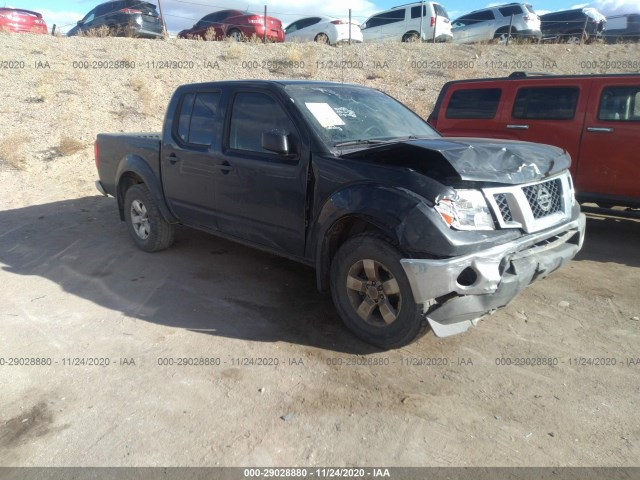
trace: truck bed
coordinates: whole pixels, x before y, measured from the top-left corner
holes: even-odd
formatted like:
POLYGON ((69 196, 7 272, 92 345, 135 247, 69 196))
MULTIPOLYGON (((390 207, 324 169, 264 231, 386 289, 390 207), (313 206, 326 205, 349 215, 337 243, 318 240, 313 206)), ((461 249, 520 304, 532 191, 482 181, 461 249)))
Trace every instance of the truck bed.
POLYGON ((100 181, 106 193, 115 196, 117 170, 121 160, 126 157, 141 157, 150 166, 159 179, 160 177, 160 169, 159 165, 161 137, 161 133, 120 133, 118 134, 99 134, 96 139, 98 154, 97 165, 100 181))

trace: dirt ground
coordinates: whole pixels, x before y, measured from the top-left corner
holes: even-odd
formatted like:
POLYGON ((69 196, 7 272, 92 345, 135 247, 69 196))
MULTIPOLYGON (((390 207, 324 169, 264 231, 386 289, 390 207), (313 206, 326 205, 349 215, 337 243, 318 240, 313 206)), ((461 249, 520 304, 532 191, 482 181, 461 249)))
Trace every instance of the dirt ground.
MULTIPOLYGON (((221 61, 231 48, 236 67, 246 59, 305 57, 314 46, 268 46, 255 57, 260 45, 209 45, 202 42, 148 42, 123 39, 56 39, 0 35, 0 60, 22 59, 30 66, 18 71, 0 70, 0 245, 0 466, 361 466, 636 466, 640 457, 640 294, 640 221, 590 215, 585 245, 577 259, 552 276, 528 288, 514 302, 464 334, 441 340, 430 334, 406 348, 383 353, 357 340, 342 326, 328 295, 316 293, 314 271, 296 263, 184 228, 178 230, 176 245, 163 253, 147 254, 136 249, 117 215, 115 199, 99 196, 92 186, 95 179, 91 142, 98 131, 159 130, 165 102, 176 85, 205 76, 203 72, 146 69, 123 73, 73 68, 74 54, 93 61, 98 52, 112 59, 160 46, 169 57, 195 57, 200 49, 212 49, 208 57, 221 61), (36 61, 49 61, 50 70, 39 70, 36 61)), ((640 59, 638 47, 566 46, 449 47, 459 55, 502 58, 507 62, 553 58, 572 73, 585 61, 640 59)), ((424 116, 445 79, 486 74, 487 69, 441 73, 436 67, 404 75, 394 68, 375 77, 363 70, 355 80, 410 99, 424 116)), ((396 46, 405 60, 420 55, 419 46, 396 46)), ((319 47, 322 55, 352 55, 355 51, 319 47)), ((230 71, 215 78, 245 78, 253 73, 230 71)), ((262 78, 279 77, 280 72, 259 71, 262 78)), ((318 78, 335 77, 321 69, 318 78)))

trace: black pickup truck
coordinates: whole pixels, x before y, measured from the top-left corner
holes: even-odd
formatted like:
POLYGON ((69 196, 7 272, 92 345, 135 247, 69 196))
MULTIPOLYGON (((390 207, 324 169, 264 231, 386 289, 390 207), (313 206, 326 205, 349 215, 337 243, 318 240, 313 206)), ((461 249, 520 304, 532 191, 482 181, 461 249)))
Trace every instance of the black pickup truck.
POLYGON ((162 134, 98 134, 95 147, 99 192, 116 197, 119 212, 137 246, 149 253, 169 247, 174 239, 174 224, 183 224, 315 266, 319 290, 331 290, 333 301, 343 321, 359 338, 385 349, 406 345, 431 328, 438 337, 463 332, 483 316, 506 304, 532 281, 546 276, 575 256, 584 241, 585 218, 575 200, 567 153, 555 147, 523 142, 464 138, 443 138, 411 110, 382 92, 357 85, 304 81, 227 81, 179 86, 169 103, 162 134))

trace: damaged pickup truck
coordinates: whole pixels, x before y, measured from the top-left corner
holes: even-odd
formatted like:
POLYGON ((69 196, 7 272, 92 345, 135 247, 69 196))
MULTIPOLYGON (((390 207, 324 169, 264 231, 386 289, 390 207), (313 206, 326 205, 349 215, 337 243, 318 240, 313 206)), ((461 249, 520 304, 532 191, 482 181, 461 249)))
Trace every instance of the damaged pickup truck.
POLYGON ((377 90, 355 85, 301 81, 233 81, 179 86, 169 103, 162 134, 99 134, 94 148, 101 192, 116 197, 119 212, 137 246, 149 252, 165 249, 173 242, 175 224, 182 224, 278 254, 315 267, 318 289, 331 291, 334 304, 345 324, 362 340, 383 348, 398 348, 411 342, 430 328, 438 337, 464 332, 481 317, 506 304, 532 281, 545 277, 575 256, 584 242, 585 218, 576 202, 566 152, 556 147, 522 142, 464 138, 443 138, 409 108, 377 90))

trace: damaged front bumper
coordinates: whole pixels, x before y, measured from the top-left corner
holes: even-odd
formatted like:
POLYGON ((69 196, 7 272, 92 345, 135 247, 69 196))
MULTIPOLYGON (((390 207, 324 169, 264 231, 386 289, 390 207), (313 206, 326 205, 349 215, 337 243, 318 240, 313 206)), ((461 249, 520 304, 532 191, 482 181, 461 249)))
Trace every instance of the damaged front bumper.
POLYGON ((427 318, 434 333, 440 338, 464 332, 481 317, 508 303, 529 284, 552 273, 574 257, 582 247, 586 221, 584 214, 580 214, 578 218, 568 223, 534 234, 527 235, 517 240, 472 254, 441 260, 419 259, 402 259, 401 263, 408 277, 416 303, 425 305, 427 318))

